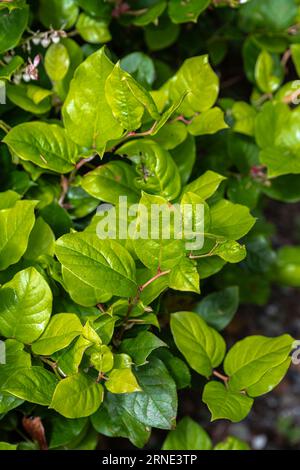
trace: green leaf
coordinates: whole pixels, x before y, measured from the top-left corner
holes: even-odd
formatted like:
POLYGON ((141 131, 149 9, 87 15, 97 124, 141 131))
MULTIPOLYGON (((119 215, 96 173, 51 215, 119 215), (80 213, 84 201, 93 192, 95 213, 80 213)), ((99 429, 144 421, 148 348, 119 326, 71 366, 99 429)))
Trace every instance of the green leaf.
POLYGON ((249 395, 254 397, 271 391, 282 379, 285 374, 290 362, 289 355, 291 351, 293 340, 290 335, 283 335, 276 338, 269 338, 262 336, 251 336, 238 342, 231 348, 226 357, 224 363, 224 369, 226 374, 230 377, 229 384, 230 389, 234 390, 246 390, 249 395), (277 375, 277 367, 280 371, 277 375))
POLYGON ((15 367, 31 367, 31 357, 29 353, 24 350, 24 344, 16 340, 12 339, 7 339, 4 344, 5 344, 5 365, 11 365, 15 367))
POLYGON ((82 373, 73 375, 62 380, 58 383, 54 392, 50 406, 52 408, 66 418, 82 418, 90 415, 97 411, 103 400, 103 387, 93 379, 82 373))
POLYGON ((153 62, 151 58, 142 52, 132 52, 121 59, 120 64, 122 69, 132 75, 135 80, 143 86, 148 89, 153 83, 155 79, 155 67, 153 62))
POLYGON ((135 294, 136 290, 135 275, 135 267, 134 262, 127 250, 115 241, 107 239, 102 241, 96 234, 90 233, 73 233, 64 235, 56 243, 56 255, 63 266, 63 276, 68 285, 71 297, 81 305, 92 306, 100 302, 103 295, 109 293, 115 295, 127 297, 135 294))
POLYGON ((196 262, 187 258, 182 258, 178 264, 172 268, 171 272, 170 272, 168 284, 170 288, 181 291, 189 292, 193 292, 200 293, 200 280, 196 262))
POLYGON ((230 240, 225 242, 218 245, 214 251, 214 254, 219 256, 226 261, 232 263, 238 263, 243 260, 246 256, 246 249, 244 245, 241 245, 237 242, 230 240))
POLYGON ((9 190, 8 191, 2 192, 0 194, 0 210, 12 208, 15 204, 20 198, 21 197, 20 194, 16 193, 15 191, 9 190))
POLYGON ((12 58, 8 64, 1 67, 0 68, 0 79, 3 79, 10 80, 13 74, 21 67, 24 62, 23 58, 19 56, 14 56, 16 57, 12 57, 12 58))
POLYGON ((137 392, 142 391, 131 369, 113 369, 109 374, 108 380, 105 383, 107 390, 115 394, 121 394, 137 392))
POLYGON ((248 233, 255 223, 255 219, 250 213, 248 207, 237 204, 234 204, 224 199, 221 199, 210 208, 211 220, 211 226, 210 231, 215 235, 230 240, 236 240, 241 238, 248 233))
POLYGON ((59 368, 66 376, 71 375, 78 373, 79 369, 83 356, 85 352, 93 343, 89 340, 82 336, 78 336, 80 337, 60 354, 58 359, 57 364, 59 368))
POLYGON ((117 154, 127 156, 134 164, 138 175, 135 179, 135 186, 140 189, 153 194, 157 194, 169 200, 175 199, 179 194, 181 188, 181 184, 179 172, 169 152, 152 140, 147 139, 141 140, 134 140, 123 145, 117 150, 117 154))
POLYGON ((297 10, 297 6, 294 0, 264 0, 264 3, 259 0, 252 0, 241 7, 240 13, 242 22, 241 26, 247 31, 252 31, 256 29, 275 31, 281 31, 286 29, 290 26, 293 25, 296 20, 297 10))
POLYGON ((165 348, 161 348, 156 350, 154 354, 160 359, 162 360, 166 367, 169 373, 174 380, 176 384, 178 390, 186 388, 191 386, 191 374, 189 369, 185 362, 181 359, 171 354, 169 350, 165 348))
POLYGON ((51 419, 52 430, 49 444, 49 448, 53 449, 67 445, 75 439, 81 438, 80 437, 87 427, 87 418, 82 418, 69 420, 59 415, 54 415, 51 419))
POLYGON ((120 351, 128 354, 133 360, 136 366, 140 366, 146 363, 147 359, 151 352, 158 348, 168 346, 158 338, 152 333, 147 331, 142 331, 134 338, 125 339, 122 341, 120 351))
POLYGON ((246 135, 253 136, 254 134, 255 119, 257 114, 255 109, 252 106, 245 102, 239 101, 240 102, 235 102, 232 108, 231 112, 234 119, 234 124, 233 128, 235 132, 238 132, 246 135))
POLYGON ((207 295, 205 298, 195 305, 194 310, 201 315, 202 318, 211 326, 218 330, 222 330, 231 322, 238 308, 239 302, 239 290, 237 286, 232 287, 228 287, 220 291, 207 295))
POLYGON ((196 157, 196 146, 194 136, 188 135, 186 140, 181 144, 171 151, 171 155, 177 166, 180 174, 181 180, 182 185, 186 184, 190 177, 192 172, 193 167, 195 163, 196 157))
POLYGON ((62 28, 68 29, 72 27, 75 23, 78 15, 78 8, 76 4, 76 0, 40 0, 39 17, 43 25, 47 28, 51 28, 51 27, 59 29, 62 28))
POLYGON ((101 407, 91 418, 92 424, 96 431, 106 436, 113 437, 121 437, 128 438, 136 447, 143 447, 149 438, 150 436, 150 428, 140 421, 137 418, 131 408, 130 403, 126 395, 117 395, 109 393, 105 396, 105 400, 101 407))
POLYGON ((36 340, 43 332, 50 318, 52 306, 52 293, 47 283, 39 272, 35 268, 31 267, 17 273, 14 278, 0 289, 0 329, 1 335, 8 337, 13 338, 25 343, 30 343, 36 340))
MULTIPOLYGON (((177 100, 166 109, 157 121, 156 121, 151 129, 150 135, 154 136, 159 132, 181 105, 188 93, 186 92, 180 96, 177 100)), ((157 94, 162 93, 163 105, 161 105, 159 98, 156 106, 164 108, 165 102, 168 97, 168 91, 167 87, 163 87, 161 90, 152 92, 154 99, 156 93, 156 101, 157 99, 157 94)))
POLYGON ((208 378, 211 375, 213 368, 218 366, 224 358, 226 345, 224 341, 217 331, 207 325, 205 321, 198 315, 192 312, 178 312, 171 315, 171 329, 176 345, 187 361, 190 366, 200 374, 208 378))
POLYGON ((111 36, 109 31, 107 22, 102 20, 98 20, 84 13, 81 13, 78 19, 76 24, 76 28, 79 33, 84 40, 93 44, 105 43, 111 40, 111 36))
POLYGON ((236 437, 230 436, 228 436, 224 441, 219 443, 215 446, 213 450, 240 450, 238 451, 250 450, 250 449, 249 445, 245 442, 241 440, 236 437))
POLYGON ((42 217, 38 217, 32 230, 29 237, 27 249, 24 255, 24 258, 30 260, 38 260, 40 256, 48 255, 53 256, 54 255, 55 237, 49 225, 44 221, 42 217))
POLYGON ((2 54, 8 50, 13 48, 17 46, 27 26, 29 14, 29 9, 28 5, 23 8, 13 10, 8 13, 5 9, 0 11, 0 54, 2 54))
POLYGON ((290 48, 293 62, 295 66, 298 76, 300 76, 300 45, 298 44, 292 44, 290 48))
POLYGON ((163 444, 162 450, 211 450, 213 445, 209 436, 203 428, 195 421, 188 417, 184 417, 177 425, 175 430, 169 432, 169 433, 163 444))
POLYGON ((23 160, 32 162, 41 167, 60 173, 67 173, 73 169, 78 158, 78 148, 68 137, 65 131, 61 126, 55 124, 51 124, 35 121, 37 122, 23 123, 13 128, 6 136, 3 140, 16 155, 23 160))
POLYGON ((174 206, 169 205, 167 200, 161 197, 150 195, 143 193, 140 203, 141 210, 139 210, 136 225, 136 231, 134 234, 133 243, 135 251, 138 257, 146 267, 156 272, 159 268, 163 271, 171 269, 179 263, 185 256, 185 246, 183 240, 174 238, 174 229, 171 218, 174 214, 174 206), (157 232, 151 238, 151 227, 158 228, 157 232), (170 229, 169 233, 165 235, 161 221, 164 220, 164 229, 170 229), (153 207, 160 209, 160 205, 162 210, 154 213, 151 211, 153 207), (167 220, 167 217, 170 217, 170 224, 167 220), (144 207, 147 208, 147 213, 145 213, 144 207), (152 215, 148 218, 148 213, 152 215), (162 213, 164 218, 162 219, 162 213))
MULTIPOLYGON (((125 418, 131 421, 130 430, 130 434, 133 430, 132 427, 138 426, 138 433, 140 433, 141 427, 140 423, 147 427, 152 426, 162 429, 171 429, 174 424, 177 410, 177 399, 175 383, 168 373, 163 363, 159 359, 152 357, 149 363, 137 369, 136 374, 137 379, 142 391, 134 393, 118 395, 117 399, 114 400, 116 416, 111 416, 108 422, 113 422, 112 429, 120 424, 120 416, 117 410, 121 410, 125 418)), ((98 431, 107 435, 106 426, 104 422, 100 428, 99 418, 102 414, 100 409, 96 416, 99 424, 98 431)), ((106 400, 112 401, 109 393, 106 400)), ((122 423, 122 436, 125 430, 122 423)), ((104 416, 107 416, 107 412, 104 412, 104 416)))
POLYGON ((211 414, 211 421, 214 421, 218 419, 226 419, 235 422, 242 421, 249 413, 253 404, 253 399, 242 393, 233 391, 225 387, 221 382, 211 381, 205 385, 202 398, 203 402, 207 405, 211 414))
POLYGON ((17 444, 12 444, 5 442, 0 442, 0 450, 3 451, 8 451, 17 450, 17 444))
POLYGON ((299 137, 298 128, 300 120, 300 108, 298 107, 291 111, 285 103, 266 103, 263 107, 261 112, 257 115, 255 129, 255 135, 257 143, 261 149, 259 157, 262 164, 266 165, 268 169, 268 176, 271 178, 286 174, 300 174, 299 141, 299 137))
POLYGON ((255 78, 258 85, 262 92, 267 93, 272 93, 278 89, 282 81, 284 73, 282 67, 277 67, 277 71, 274 61, 271 54, 270 54, 265 50, 260 53, 260 54, 257 60, 255 68, 255 78))
POLYGON ((155 119, 159 117, 159 115, 154 102, 150 94, 140 85, 125 71, 121 69, 120 62, 118 62, 107 79, 105 85, 105 92, 107 100, 114 116, 118 120, 122 127, 128 131, 133 131, 140 128, 145 107, 149 111, 150 115, 155 119))
POLYGON ((0 10, 4 9, 8 9, 10 11, 16 9, 23 8, 26 4, 26 0, 4 0, 4 2, 2 2, 0 6, 0 10))
POLYGON ((60 44, 52 44, 48 49, 45 56, 45 68, 47 73, 49 77, 52 81, 59 81, 63 79, 66 75, 70 66, 70 59, 69 54, 67 48, 63 44, 59 43, 60 44))
POLYGON ((132 167, 124 162, 118 161, 112 161, 103 165, 102 165, 85 175, 82 180, 82 187, 86 192, 96 198, 116 205, 119 201, 119 196, 127 196, 128 200, 128 203, 133 203, 138 201, 140 192, 135 188, 134 181, 136 174, 132 167))
POLYGON ((112 71, 114 66, 105 53, 105 49, 103 48, 91 55, 77 68, 70 86, 70 89, 62 110, 64 124, 69 137, 77 144, 102 154, 108 141, 120 138, 123 132, 122 128, 114 118, 105 95, 105 81, 112 71), (83 108, 85 117, 83 121, 82 117, 82 112, 83 108))
POLYGON ((214 134, 220 130, 228 128, 228 126, 224 120, 224 112, 219 108, 216 107, 209 109, 198 115, 193 118, 191 123, 186 127, 189 133, 195 136, 209 134, 214 134))
POLYGON ((162 0, 158 0, 156 3, 150 4, 146 11, 141 14, 135 18, 134 17, 133 23, 137 26, 144 26, 149 24, 150 23, 155 23, 157 22, 157 18, 162 14, 165 9, 167 4, 166 1, 162 0))
POLYGON ((278 251, 277 258, 275 277, 276 281, 284 285, 295 287, 300 287, 300 251, 299 247, 295 246, 284 246, 278 251))
POLYGON ((185 61, 175 76, 171 79, 170 86, 170 96, 171 100, 176 101, 187 92, 188 93, 184 101, 180 107, 180 111, 187 117, 193 116, 197 112, 204 112, 211 108, 214 104, 217 98, 219 90, 219 81, 217 76, 209 64, 207 55, 193 57, 185 60, 185 61))
POLYGON ((190 0, 186 1, 178 0, 170 0, 168 8, 168 12, 172 21, 175 23, 197 22, 198 16, 210 5, 210 0, 190 0))
POLYGON ((159 20, 159 22, 155 22, 145 28, 145 40, 147 45, 151 51, 156 51, 161 50, 170 46, 176 41, 179 35, 180 31, 180 27, 169 20, 166 16, 162 16, 159 20))
POLYGON ((52 95, 52 91, 33 85, 22 85, 24 84, 15 85, 7 83, 6 86, 6 90, 9 100, 17 106, 28 112, 39 115, 47 113, 51 108, 51 101, 50 96, 52 95))
POLYGON ((226 178, 219 174, 209 170, 202 175, 198 178, 189 184, 183 189, 183 193, 189 192, 194 193, 200 197, 205 200, 212 196, 216 191, 220 185, 226 178))
POLYGON ((187 131, 186 127, 183 123, 178 121, 174 121, 166 124, 157 132, 153 138, 160 145, 167 150, 171 150, 175 148, 183 142, 184 142, 187 136, 187 131))
POLYGON ((56 376, 52 373, 39 366, 35 366, 30 368, 17 371, 9 377, 4 386, 4 391, 29 402, 47 406, 50 404, 54 390, 58 382, 56 376))
POLYGON ((70 344, 73 340, 82 333, 82 325, 76 314, 65 314, 57 314, 52 317, 47 327, 42 335, 32 346, 32 350, 35 354, 49 356, 55 352, 64 348, 70 344))

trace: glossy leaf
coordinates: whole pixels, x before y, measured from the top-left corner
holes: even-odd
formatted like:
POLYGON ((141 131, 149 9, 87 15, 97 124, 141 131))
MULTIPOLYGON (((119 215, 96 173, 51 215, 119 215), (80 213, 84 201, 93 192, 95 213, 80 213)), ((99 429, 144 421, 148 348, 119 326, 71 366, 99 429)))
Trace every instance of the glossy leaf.
POLYGON ((249 413, 253 404, 253 399, 242 393, 227 389, 221 382, 211 381, 205 385, 202 398, 203 402, 207 405, 211 413, 211 420, 214 421, 218 419, 226 419, 235 422, 242 421, 249 413))
POLYGON ((14 278, 0 289, 0 330, 2 335, 7 337, 14 338, 25 343, 30 343, 36 340, 43 332, 50 318, 52 306, 52 293, 47 283, 39 272, 34 268, 28 268, 17 273, 14 278))
POLYGON ((211 439, 205 431, 199 424, 188 417, 185 417, 178 423, 175 430, 169 432, 167 437, 164 442, 162 449, 165 450, 211 450, 212 446, 211 439))
POLYGON ((289 355, 292 347, 293 339, 288 335, 284 335, 276 338, 268 338, 261 336, 251 336, 235 344, 228 353, 224 362, 224 370, 230 376, 229 385, 232 390, 246 390, 249 395, 254 397, 266 393, 271 390, 280 382, 286 371, 290 362, 289 355), (277 367, 280 371, 277 375, 277 367))
POLYGON ((58 383, 54 392, 50 406, 52 408, 67 418, 80 418, 91 415, 98 409, 102 402, 103 398, 103 388, 99 383, 82 373, 73 375, 62 380, 58 383))
POLYGON ((49 356, 53 353, 68 346, 73 340, 75 338, 81 334, 82 330, 82 326, 77 316, 73 314, 58 314, 52 317, 46 329, 42 335, 32 346, 32 350, 35 354, 49 356))
POLYGON ((41 122, 32 122, 18 125, 11 130, 3 140, 15 154, 23 160, 32 162, 41 167, 61 173, 65 173, 70 171, 74 168, 76 160, 78 159, 78 148, 68 137, 64 129, 56 124, 49 124, 41 122))
POLYGON ((209 327, 201 317, 192 312, 179 312, 171 315, 171 329, 176 345, 191 367, 200 374, 208 378, 212 374, 212 369, 220 364, 225 354, 225 343, 222 337, 213 328, 209 327))
POLYGON ((84 233, 74 233, 65 235, 58 240, 56 246, 56 254, 63 267, 63 273, 64 277, 67 281, 71 297, 78 295, 78 303, 83 305, 90 306, 94 305, 101 301, 102 293, 109 293, 121 296, 133 295, 136 289, 135 280, 135 268, 133 260, 126 249, 113 240, 100 240, 96 234, 84 233), (85 293, 78 290, 85 290, 85 293))
POLYGON ((113 70, 113 65, 106 55, 103 48, 89 56, 77 69, 70 86, 69 92, 63 107, 63 118, 67 133, 72 140, 78 144, 89 149, 102 153, 106 145, 109 140, 117 139, 123 134, 123 129, 114 118, 108 103, 105 93, 105 84, 106 80, 113 70), (85 118, 86 119, 82 120, 82 111, 84 108, 85 118))

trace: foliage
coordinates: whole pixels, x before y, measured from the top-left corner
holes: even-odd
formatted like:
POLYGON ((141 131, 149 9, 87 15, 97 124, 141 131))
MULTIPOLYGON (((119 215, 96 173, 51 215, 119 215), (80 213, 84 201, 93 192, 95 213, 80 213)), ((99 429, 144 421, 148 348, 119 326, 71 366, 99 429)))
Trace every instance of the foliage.
POLYGON ((0 367, 0 449, 95 449, 101 436, 128 438, 137 448, 146 446, 153 428, 169 430, 162 449, 247 449, 249 445, 232 436, 214 446, 205 429, 185 416, 175 429, 179 403, 177 391, 200 382, 197 407, 209 410, 212 420, 225 419, 236 423, 248 417, 256 397, 269 393, 284 377, 290 365, 294 339, 286 332, 274 339, 259 335, 242 338, 228 348, 222 332, 235 317, 240 303, 266 304, 272 283, 300 287, 300 247, 271 248, 271 231, 262 212, 269 198, 288 203, 300 201, 300 163, 299 140, 300 6, 298 0, 223 0, 127 0, 40 0, 38 9, 31 0, 2 1, 0 5, 0 81, 6 86, 7 104, 0 104, 0 334, 5 346, 6 360, 0 367), (102 220, 96 208, 103 202, 109 214, 123 215, 120 195, 140 209, 124 225, 136 235, 146 221, 141 207, 166 206, 169 218, 188 203, 194 213, 200 203, 204 209, 203 247, 190 248, 190 237, 165 239, 161 225, 155 238, 124 237, 119 230, 102 240, 97 234, 102 220), (225 78, 231 60, 243 66, 242 77, 225 78), (179 290, 187 301, 187 307, 167 303, 179 290), (14 430, 23 427, 32 441, 30 445, 17 439, 14 430), (29 416, 37 420, 38 434, 26 420, 29 416))

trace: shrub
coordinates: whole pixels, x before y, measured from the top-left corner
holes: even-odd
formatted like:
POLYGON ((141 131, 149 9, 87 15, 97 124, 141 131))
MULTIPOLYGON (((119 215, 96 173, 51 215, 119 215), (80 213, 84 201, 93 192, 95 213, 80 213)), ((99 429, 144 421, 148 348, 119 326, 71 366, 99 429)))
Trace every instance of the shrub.
MULTIPOLYGON (((295 246, 272 247, 272 231, 264 216, 265 202, 271 198, 287 203, 300 201, 300 113, 297 105, 300 92, 299 2, 295 0, 189 0, 140 0, 136 1, 84 0, 42 0, 38 1, 4 0, 0 3, 1 144, 0 205, 0 333, 3 343, 0 370, 0 448, 39 449, 96 449, 100 435, 128 438, 137 448, 147 445, 152 428, 171 430, 163 445, 163 449, 210 449, 213 445, 205 430, 185 416, 175 430, 178 404, 177 391, 193 386, 198 392, 198 408, 207 407, 213 420, 224 419, 236 422, 246 419, 256 398, 272 391, 288 372, 294 341, 287 331, 274 338, 261 334, 225 342, 223 331, 233 319, 240 303, 267 304, 272 284, 300 287, 300 250, 295 246), (30 443, 16 437, 22 426, 30 438, 30 443), (190 228, 178 233, 178 217, 190 228)), ((248 449, 247 444, 232 436, 216 445, 215 449, 248 449)))

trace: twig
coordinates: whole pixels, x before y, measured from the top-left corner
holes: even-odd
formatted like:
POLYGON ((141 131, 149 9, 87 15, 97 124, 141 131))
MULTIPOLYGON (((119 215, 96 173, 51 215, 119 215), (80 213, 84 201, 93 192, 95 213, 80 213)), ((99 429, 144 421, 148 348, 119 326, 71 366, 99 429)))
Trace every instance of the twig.
POLYGON ((222 380, 226 385, 227 383, 229 379, 230 378, 222 374, 215 370, 213 370, 213 375, 217 377, 222 380))

